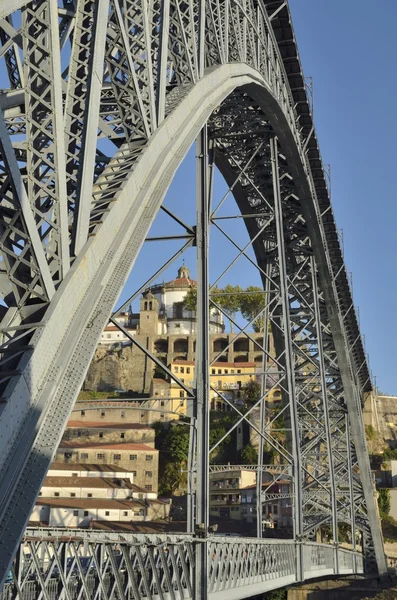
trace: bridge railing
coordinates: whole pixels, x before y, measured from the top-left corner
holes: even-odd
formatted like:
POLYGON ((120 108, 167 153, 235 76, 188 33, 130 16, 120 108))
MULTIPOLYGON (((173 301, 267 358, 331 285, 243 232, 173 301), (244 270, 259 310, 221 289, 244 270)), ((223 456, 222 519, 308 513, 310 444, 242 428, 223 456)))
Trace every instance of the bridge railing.
POLYGON ((99 588, 101 598, 113 598, 117 600, 132 600, 137 598, 156 600, 163 598, 188 599, 193 597, 193 574, 195 551, 198 544, 207 544, 209 559, 208 581, 209 585, 209 597, 213 600, 234 600, 299 582, 296 569, 298 546, 303 547, 304 580, 328 575, 364 572, 362 556, 351 551, 322 544, 284 540, 212 536, 208 539, 196 538, 190 534, 166 535, 151 535, 69 529, 29 529, 19 549, 16 559, 0 594, 0 600, 34 600, 41 598, 56 600, 60 597, 72 600, 96 598, 99 588), (337 563, 339 571, 334 570, 337 563))

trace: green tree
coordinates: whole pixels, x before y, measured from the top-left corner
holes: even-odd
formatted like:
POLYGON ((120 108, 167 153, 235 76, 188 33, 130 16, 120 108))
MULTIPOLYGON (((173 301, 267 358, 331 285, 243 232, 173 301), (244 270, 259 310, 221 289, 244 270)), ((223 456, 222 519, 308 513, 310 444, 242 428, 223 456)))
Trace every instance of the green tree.
POLYGON ((232 320, 235 320, 236 313, 240 311, 240 302, 242 290, 241 286, 233 286, 228 284, 223 289, 212 295, 215 302, 217 302, 225 312, 229 320, 230 327, 230 331, 233 332, 233 325, 232 320))
POLYGON ((183 425, 177 425, 171 427, 165 439, 164 446, 165 446, 164 450, 170 455, 170 461, 179 463, 186 462, 188 458, 189 438, 189 426, 183 425))
POLYGON ((255 404, 259 400, 261 396, 261 387, 259 383, 255 380, 250 380, 244 390, 243 394, 243 398, 246 404, 251 405, 255 404))
POLYGON ((183 464, 171 462, 166 462, 159 476, 159 491, 162 496, 172 496, 176 490, 185 488, 187 483, 187 474, 183 464))
POLYGON ((257 318, 258 313, 265 307, 265 295, 262 288, 255 286, 248 286, 244 291, 240 298, 240 310, 243 317, 249 321, 257 317, 252 324, 253 328, 255 332, 263 332, 264 326, 264 319, 262 315, 257 318))
POLYGON ((185 296, 184 295, 183 304, 185 309, 192 312, 196 312, 197 308, 197 288, 195 287, 191 287, 185 296))
POLYGON ((258 458, 258 454, 255 448, 249 443, 241 450, 240 455, 241 464, 243 464, 252 465, 257 464, 258 458))
POLYGON ((178 489, 186 488, 187 474, 186 475, 189 443, 189 426, 184 424, 172 425, 167 429, 163 423, 155 423, 154 427, 156 431, 156 446, 160 451, 159 480, 159 485, 160 493, 164 495, 170 496, 178 489))
POLYGON ((390 490, 384 488, 379 490, 378 497, 378 505, 381 518, 383 518, 389 514, 391 504, 390 499, 390 490))

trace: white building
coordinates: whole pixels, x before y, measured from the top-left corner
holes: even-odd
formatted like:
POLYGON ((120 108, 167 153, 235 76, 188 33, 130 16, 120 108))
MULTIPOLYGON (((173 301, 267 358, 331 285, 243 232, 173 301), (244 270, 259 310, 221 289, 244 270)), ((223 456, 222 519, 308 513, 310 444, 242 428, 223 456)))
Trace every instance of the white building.
MULTIPOLYGON (((186 310, 183 304, 185 297, 189 290, 197 286, 197 282, 190 278, 190 270, 185 264, 178 269, 177 278, 168 282, 164 282, 148 288, 143 294, 143 298, 152 295, 157 299, 159 306, 159 316, 166 320, 166 330, 158 333, 169 334, 180 334, 187 335, 196 333, 197 329, 196 312, 186 310)), ((210 310, 211 319, 210 322, 210 333, 220 333, 224 332, 223 314, 214 308, 210 310)))
POLYGON ((51 527, 87 527, 94 521, 123 522, 138 521, 150 521, 168 518, 170 503, 157 500, 146 501, 134 500, 123 500, 94 498, 90 499, 64 498, 38 498, 29 521, 44 523, 51 527))
POLYGON ((107 464, 68 464, 53 462, 48 472, 48 476, 59 477, 94 477, 127 479, 132 483, 134 483, 133 478, 133 473, 134 472, 120 469, 117 465, 107 464))
POLYGON ((169 513, 170 503, 158 500, 155 492, 145 490, 133 484, 133 473, 128 471, 119 471, 115 465, 63 465, 54 463, 45 480, 29 521, 44 523, 50 526, 75 527, 86 527, 94 521, 124 522, 137 521, 148 521, 167 518, 169 513))

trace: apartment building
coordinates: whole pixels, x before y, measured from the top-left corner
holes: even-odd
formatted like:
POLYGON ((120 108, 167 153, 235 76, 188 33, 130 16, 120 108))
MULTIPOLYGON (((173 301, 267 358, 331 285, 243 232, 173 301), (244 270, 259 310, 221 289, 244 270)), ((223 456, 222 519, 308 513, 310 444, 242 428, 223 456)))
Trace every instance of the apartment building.
POLYGON ((120 471, 125 470, 132 471, 135 483, 147 491, 158 492, 158 468, 159 452, 152 445, 144 444, 115 444, 84 442, 71 440, 67 441, 62 441, 57 451, 55 458, 55 462, 69 465, 76 464, 116 465, 120 471))
POLYGON ((119 467, 114 465, 81 465, 77 463, 72 467, 59 463, 53 463, 45 480, 30 518, 31 523, 37 522, 51 526, 74 527, 87 527, 94 521, 120 522, 141 521, 150 521, 168 518, 171 504, 157 499, 157 493, 140 487, 134 484, 134 473, 129 471, 118 471, 119 467))
MULTIPOLYGON (((242 521, 255 523, 257 515, 256 471, 236 468, 221 472, 210 473, 210 515, 214 518, 242 521)), ((274 474, 266 471, 263 475, 264 481, 262 490, 263 510, 263 520, 267 527, 292 528, 292 485, 290 479, 274 480, 274 474)))

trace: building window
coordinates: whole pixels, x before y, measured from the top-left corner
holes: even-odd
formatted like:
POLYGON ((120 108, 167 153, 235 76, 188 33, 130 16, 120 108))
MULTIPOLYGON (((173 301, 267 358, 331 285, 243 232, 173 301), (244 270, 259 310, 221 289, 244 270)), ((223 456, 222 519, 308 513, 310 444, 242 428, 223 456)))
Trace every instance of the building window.
POLYGON ((138 496, 139 499, 144 499, 144 494, 143 493, 139 493, 138 496))
POLYGON ((72 453, 70 452, 65 452, 64 457, 66 458, 64 459, 68 459, 72 458, 72 453))
POLYGON ((151 461, 153 460, 153 456, 151 455, 146 455, 146 461, 151 461))
POLYGON ((105 516, 109 516, 110 514, 110 512, 109 511, 105 511, 105 516))
POLYGON ((182 398, 184 398, 184 392, 182 389, 179 393, 179 397, 182 398))
POLYGON ((128 516, 128 511, 123 511, 123 516, 128 516))
POLYGON ((121 460, 121 454, 114 454, 113 456, 113 460, 117 461, 121 460))
POLYGON ((78 475, 78 473, 76 472, 74 473, 72 473, 72 477, 77 477, 78 475))
POLYGON ((89 511, 85 510, 84 512, 84 516, 87 517, 89 515, 89 511))
POLYGON ((105 416, 105 410, 101 410, 100 412, 100 416, 103 417, 105 416))
POLYGON ((224 373, 227 374, 228 374, 228 369, 224 369, 224 373))
POLYGON ((153 472, 151 471, 145 471, 145 476, 147 477, 151 477, 153 476, 153 472))
POLYGON ((81 416, 85 416, 85 411, 83 410, 81 410, 81 416))
POLYGON ((160 404, 163 408, 165 404, 165 401, 163 400, 161 400, 160 404))
POLYGON ((73 516, 79 516, 79 511, 77 510, 73 510, 73 516))
POLYGON ((134 511, 134 516, 144 516, 144 509, 139 509, 141 510, 134 511))
POLYGON ((273 505, 273 512, 276 516, 278 513, 278 505, 273 505))
POLYGON ((103 432, 99 432, 99 438, 103 438, 103 432))
POLYGON ((123 431, 120 435, 120 438, 123 439, 125 438, 125 434, 123 431))
POLYGON ((60 493, 59 492, 55 492, 54 495, 55 497, 59 497, 60 495, 60 493))
POLYGON ((105 458, 105 454, 103 453, 97 453, 97 459, 102 460, 105 458))
POLYGON ((94 497, 93 496, 93 494, 91 493, 87 493, 87 497, 90 498, 94 497))
POLYGON ((122 410, 121 413, 121 418, 125 418, 126 414, 124 410, 122 410))
POLYGON ((222 369, 218 369, 218 374, 222 374, 222 369))
POLYGON ((70 497, 76 497, 76 493, 70 493, 70 497))
POLYGON ((241 373, 241 369, 237 369, 237 373, 241 373))
POLYGON ((152 491, 152 485, 145 485, 145 490, 150 491, 152 491))
POLYGON ((179 367, 177 366, 174 367, 174 372, 177 373, 179 372, 179 367))
POLYGON ((137 471, 132 471, 133 478, 134 477, 138 476, 137 475, 137 471))
POLYGON ((216 374, 216 369, 213 368, 212 370, 212 374, 216 374))
POLYGON ((141 413, 140 418, 141 416, 141 420, 144 420, 145 416, 145 413, 141 413))
POLYGON ((88 453, 81 453, 80 456, 81 459, 88 459, 88 453))
POLYGON ((160 413, 160 418, 163 419, 164 419, 164 413, 160 413))
POLYGON ((186 369, 186 373, 190 374, 190 367, 187 367, 186 369))
POLYGON ((184 373, 184 367, 182 367, 181 366, 180 371, 181 374, 184 373))
POLYGON ((129 458, 130 458, 130 461, 136 461, 137 459, 137 455, 135 454, 131 454, 129 458))
POLYGON ((42 492, 40 490, 39 495, 40 496, 42 496, 42 492))
POLYGON ((235 372, 235 370, 233 369, 231 369, 231 374, 234 374, 235 372))

